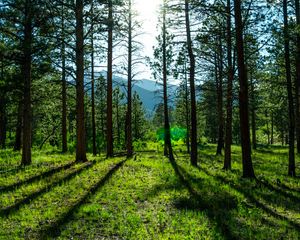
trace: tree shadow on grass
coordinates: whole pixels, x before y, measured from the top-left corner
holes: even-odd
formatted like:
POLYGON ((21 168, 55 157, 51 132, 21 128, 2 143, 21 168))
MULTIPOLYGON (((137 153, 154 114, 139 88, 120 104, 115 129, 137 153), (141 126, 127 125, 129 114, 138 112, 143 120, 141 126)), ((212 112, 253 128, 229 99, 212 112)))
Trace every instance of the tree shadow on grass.
POLYGON ((17 201, 13 204, 1 209, 0 210, 0 216, 4 215, 6 216, 17 210, 22 206, 31 202, 31 201, 39 196, 44 193, 49 191, 54 187, 64 182, 69 180, 84 170, 86 170, 91 167, 92 167, 94 163, 92 162, 87 162, 84 166, 80 168, 75 170, 75 171, 70 173, 62 178, 57 180, 57 179, 50 185, 48 185, 42 188, 37 191, 34 191, 25 196, 21 199, 17 201))
POLYGON ((213 195, 213 200, 208 197, 204 197, 201 192, 197 192, 192 186, 190 182, 194 178, 182 168, 174 161, 171 161, 171 164, 174 170, 180 181, 186 188, 189 192, 191 196, 190 198, 183 198, 175 201, 175 207, 179 209, 187 209, 195 211, 204 211, 211 221, 217 223, 217 227, 225 238, 231 240, 235 239, 239 239, 238 236, 235 236, 232 231, 231 231, 227 220, 232 217, 230 211, 237 207, 237 202, 234 196, 231 195, 225 191, 220 191, 217 195, 213 195))
MULTIPOLYGON (((294 204, 298 205, 300 204, 300 197, 293 195, 295 194, 289 193, 292 192, 300 192, 300 191, 295 189, 289 188, 285 185, 280 183, 275 186, 268 181, 268 180, 264 178, 259 178, 261 179, 257 179, 257 183, 266 188, 277 194, 287 198, 288 203, 286 204, 288 205, 292 204, 293 206, 294 204), (289 192, 287 191, 291 191, 289 192)), ((298 209, 296 210, 300 211, 300 206, 298 206, 298 209)), ((272 200, 271 198, 270 200, 272 200)))
POLYGON ((288 152, 279 152, 274 149, 270 149, 260 148, 258 149, 256 149, 255 152, 258 153, 265 154, 269 154, 276 155, 274 154, 278 155, 283 156, 288 156, 288 152))
POLYGON ((236 197, 225 190, 222 186, 228 185, 229 181, 233 187, 235 190, 242 194, 249 200, 242 203, 246 209, 250 210, 255 206, 276 218, 270 219, 260 216, 258 220, 262 223, 266 229, 270 228, 275 229, 279 226, 275 219, 287 220, 295 229, 299 230, 298 224, 282 216, 275 211, 257 200, 250 192, 246 191, 241 187, 235 186, 236 183, 230 181, 225 178, 217 177, 209 173, 207 175, 213 178, 203 179, 191 175, 182 167, 175 162, 171 162, 173 168, 180 181, 178 182, 173 181, 166 185, 165 189, 162 183, 154 187, 147 196, 153 196, 159 192, 178 187, 181 189, 180 185, 187 189, 190 194, 190 197, 182 197, 174 201, 174 205, 177 209, 182 210, 200 211, 206 214, 210 221, 214 224, 225 239, 250 239, 260 230, 254 225, 250 225, 239 220, 237 205, 238 201, 236 197), (240 236, 240 232, 247 235, 240 236), (218 181, 211 181, 211 179, 216 180, 218 181))
MULTIPOLYGON (((6 177, 14 174, 19 173, 26 170, 31 170, 40 169, 38 168, 45 166, 43 167, 48 167, 50 168, 54 166, 48 162, 40 162, 38 163, 33 163, 27 166, 22 165, 18 163, 18 164, 4 166, 0 165, 0 176, 2 177, 6 177)), ((1 156, 0 158, 1 160, 1 156)))
POLYGON ((64 170, 70 168, 73 164, 74 166, 75 162, 71 162, 60 166, 51 168, 41 173, 39 173, 26 179, 19 181, 16 182, 12 184, 4 186, 0 186, 0 192, 6 192, 18 187, 19 187, 24 184, 28 184, 33 182, 34 181, 47 177, 59 171, 64 170))
POLYGON ((21 171, 25 169, 26 167, 22 165, 18 165, 16 166, 0 166, 0 176, 5 176, 13 174, 21 171))
POLYGON ((277 184, 279 187, 288 191, 299 193, 300 193, 300 189, 294 188, 291 187, 283 183, 277 183, 277 184))
MULTIPOLYGON (((296 195, 298 191, 299 193, 300 191, 296 189, 288 188, 288 186, 285 190, 285 185, 280 183, 277 186, 269 182, 266 178, 262 177, 259 177, 259 179, 256 179, 256 184, 251 190, 251 194, 253 195, 254 193, 258 196, 262 198, 266 201, 273 204, 283 206, 284 208, 293 210, 297 212, 300 211, 300 197, 296 195), (285 201, 278 201, 278 196, 282 197, 280 198, 285 198, 285 201)), ((201 171, 202 171, 208 175, 211 176, 218 178, 218 176, 222 176, 220 175, 215 175, 211 173, 211 172, 204 168, 196 167, 201 171)), ((243 172, 239 169, 233 169, 229 172, 235 175, 241 176, 243 172)), ((232 184, 234 184, 233 181, 232 184)))
POLYGON ((79 200, 64 213, 55 220, 52 224, 41 229, 38 233, 39 239, 48 239, 54 237, 58 237, 60 234, 63 227, 64 226, 72 219, 72 216, 77 209, 93 194, 97 191, 103 186, 104 186, 117 170, 123 166, 127 159, 125 159, 117 164, 112 168, 109 171, 104 177, 90 188, 85 195, 78 199, 79 200))
MULTIPOLYGON (((252 189, 248 189, 241 185, 239 185, 232 181, 220 175, 215 175, 211 173, 207 170, 203 168, 198 168, 200 172, 201 171, 212 177, 221 183, 227 185, 238 192, 245 196, 250 202, 258 208, 262 210, 269 215, 277 219, 283 220, 287 222, 294 228, 298 231, 300 231, 300 224, 292 219, 278 212, 273 208, 264 203, 260 202, 254 195, 252 189)), ((263 186, 267 186, 271 190, 275 191, 274 187, 267 184, 263 186)), ((270 198, 266 198, 263 200, 267 201, 265 202, 270 201, 270 198)), ((257 196, 259 196, 264 197, 263 193, 257 196)))

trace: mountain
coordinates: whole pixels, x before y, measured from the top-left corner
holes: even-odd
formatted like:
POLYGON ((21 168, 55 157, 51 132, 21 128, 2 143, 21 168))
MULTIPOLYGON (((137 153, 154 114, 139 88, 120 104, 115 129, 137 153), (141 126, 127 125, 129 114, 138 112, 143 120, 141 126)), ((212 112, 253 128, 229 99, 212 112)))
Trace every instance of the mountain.
POLYGON ((160 87, 162 86, 158 86, 160 85, 156 83, 156 81, 145 79, 140 79, 136 81, 135 80, 134 84, 144 89, 146 89, 150 91, 154 92, 162 88, 160 87))
MULTIPOLYGON (((151 108, 153 112, 154 111, 156 106, 163 101, 162 97, 162 92, 163 90, 162 85, 158 84, 154 81, 152 80, 142 79, 136 81, 133 87, 133 91, 137 91, 138 95, 139 94, 144 105, 148 112, 151 108)), ((169 105, 174 107, 174 101, 173 101, 178 87, 175 85, 169 84, 168 88, 169 98, 169 105)))
MULTIPOLYGON (((133 83, 133 89, 132 87, 133 92, 137 92, 138 96, 139 95, 144 107, 148 114, 152 115, 154 112, 155 108, 158 104, 162 102, 162 86, 161 86, 154 81, 152 80, 145 79, 141 79, 139 80, 135 80, 133 83)), ((113 78, 113 87, 119 86, 122 92, 126 93, 127 81, 128 80, 120 76, 114 75, 113 78)), ((177 86, 173 85, 170 85, 170 95, 174 96, 177 86)), ((98 76, 102 75, 102 76, 106 78, 106 72, 100 72, 98 76)), ((170 105, 172 105, 172 103, 170 100, 170 105)))
MULTIPOLYGON (((153 81, 145 79, 141 80, 137 80, 133 82, 132 93, 137 92, 142 102, 144 107, 148 114, 152 115, 154 111, 156 106, 161 102, 161 98, 159 93, 160 89, 160 87, 153 81)), ((127 87, 127 79, 115 75, 113 78, 113 83, 114 87, 119 86, 120 86, 121 91, 125 93, 126 95, 127 87)))

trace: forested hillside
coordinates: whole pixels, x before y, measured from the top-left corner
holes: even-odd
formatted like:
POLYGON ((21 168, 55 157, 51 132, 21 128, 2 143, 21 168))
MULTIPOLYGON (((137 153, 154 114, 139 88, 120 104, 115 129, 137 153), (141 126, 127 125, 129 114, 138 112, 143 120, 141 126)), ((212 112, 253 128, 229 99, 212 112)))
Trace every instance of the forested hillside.
POLYGON ((300 239, 300 185, 299 178, 300 154, 300 0, 217 0, 213 1, 183 0, 0 0, 0 239, 300 239))

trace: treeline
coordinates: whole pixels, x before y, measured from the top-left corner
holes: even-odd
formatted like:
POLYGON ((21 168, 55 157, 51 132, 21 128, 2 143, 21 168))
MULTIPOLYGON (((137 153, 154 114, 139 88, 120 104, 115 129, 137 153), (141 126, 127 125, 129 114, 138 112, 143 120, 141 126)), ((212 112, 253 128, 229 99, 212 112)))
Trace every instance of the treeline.
MULTIPOLYGON (((252 164, 251 149, 256 149, 259 142, 276 143, 285 142, 289 144, 288 174, 295 177, 295 141, 300 154, 300 62, 299 1, 241 1, 219 0, 212 3, 190 0, 163 0, 160 7, 158 27, 160 31, 154 51, 154 59, 147 59, 154 76, 163 85, 163 103, 158 106, 153 120, 162 125, 165 133, 165 155, 174 160, 171 137, 171 125, 177 124, 187 129, 186 143, 191 164, 195 166, 200 163, 198 149, 200 142, 207 141, 217 143, 216 155, 224 153, 224 169, 231 170, 231 144, 236 143, 242 145, 243 176, 253 178, 255 174, 252 164), (168 87, 172 79, 180 83, 174 100, 170 93, 168 87), (175 101, 175 110, 170 114, 170 101, 175 101)), ((7 137, 15 140, 9 144, 17 151, 22 149, 22 165, 31 164, 31 149, 34 144, 41 148, 48 141, 60 146, 63 152, 76 148, 76 162, 86 161, 86 149, 95 155, 104 149, 108 157, 112 157, 115 151, 125 149, 129 158, 134 153, 133 142, 147 137, 146 130, 155 131, 157 125, 149 123, 137 94, 132 93, 133 82, 139 71, 138 65, 143 62, 142 45, 137 40, 142 31, 133 8, 135 2, 130 0, 82 1, 56 0, 52 1, 24 0, 3 0, 0 6, 0 51, 1 71, 0 94, 0 146, 6 148, 7 137), (124 94, 119 88, 113 88, 113 72, 128 76, 124 94), (95 70, 106 66, 106 77, 100 76, 95 70), (122 62, 115 66, 116 58, 123 58, 122 62)))

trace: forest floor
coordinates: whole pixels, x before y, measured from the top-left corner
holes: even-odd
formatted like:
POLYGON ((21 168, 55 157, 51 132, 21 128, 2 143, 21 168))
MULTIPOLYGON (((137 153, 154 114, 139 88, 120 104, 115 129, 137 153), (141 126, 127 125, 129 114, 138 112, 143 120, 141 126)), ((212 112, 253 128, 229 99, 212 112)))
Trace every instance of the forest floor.
MULTIPOLYGON (((126 160, 125 156, 106 159, 102 156, 96 157, 89 156, 90 163, 74 164, 72 155, 62 155, 51 152, 33 152, 33 165, 25 168, 17 168, 20 155, 7 149, 0 152, 0 239, 300 239, 300 178, 287 178, 287 149, 280 147, 267 147, 261 148, 253 153, 254 165, 258 180, 252 181, 241 178, 240 148, 233 147, 233 169, 230 173, 222 170, 222 157, 215 156, 215 145, 201 146, 199 168, 190 166, 188 156, 182 151, 176 151, 176 163, 172 164, 158 152, 138 152, 134 158, 126 160)), ((297 168, 300 174, 300 157, 297 156, 297 168)))

